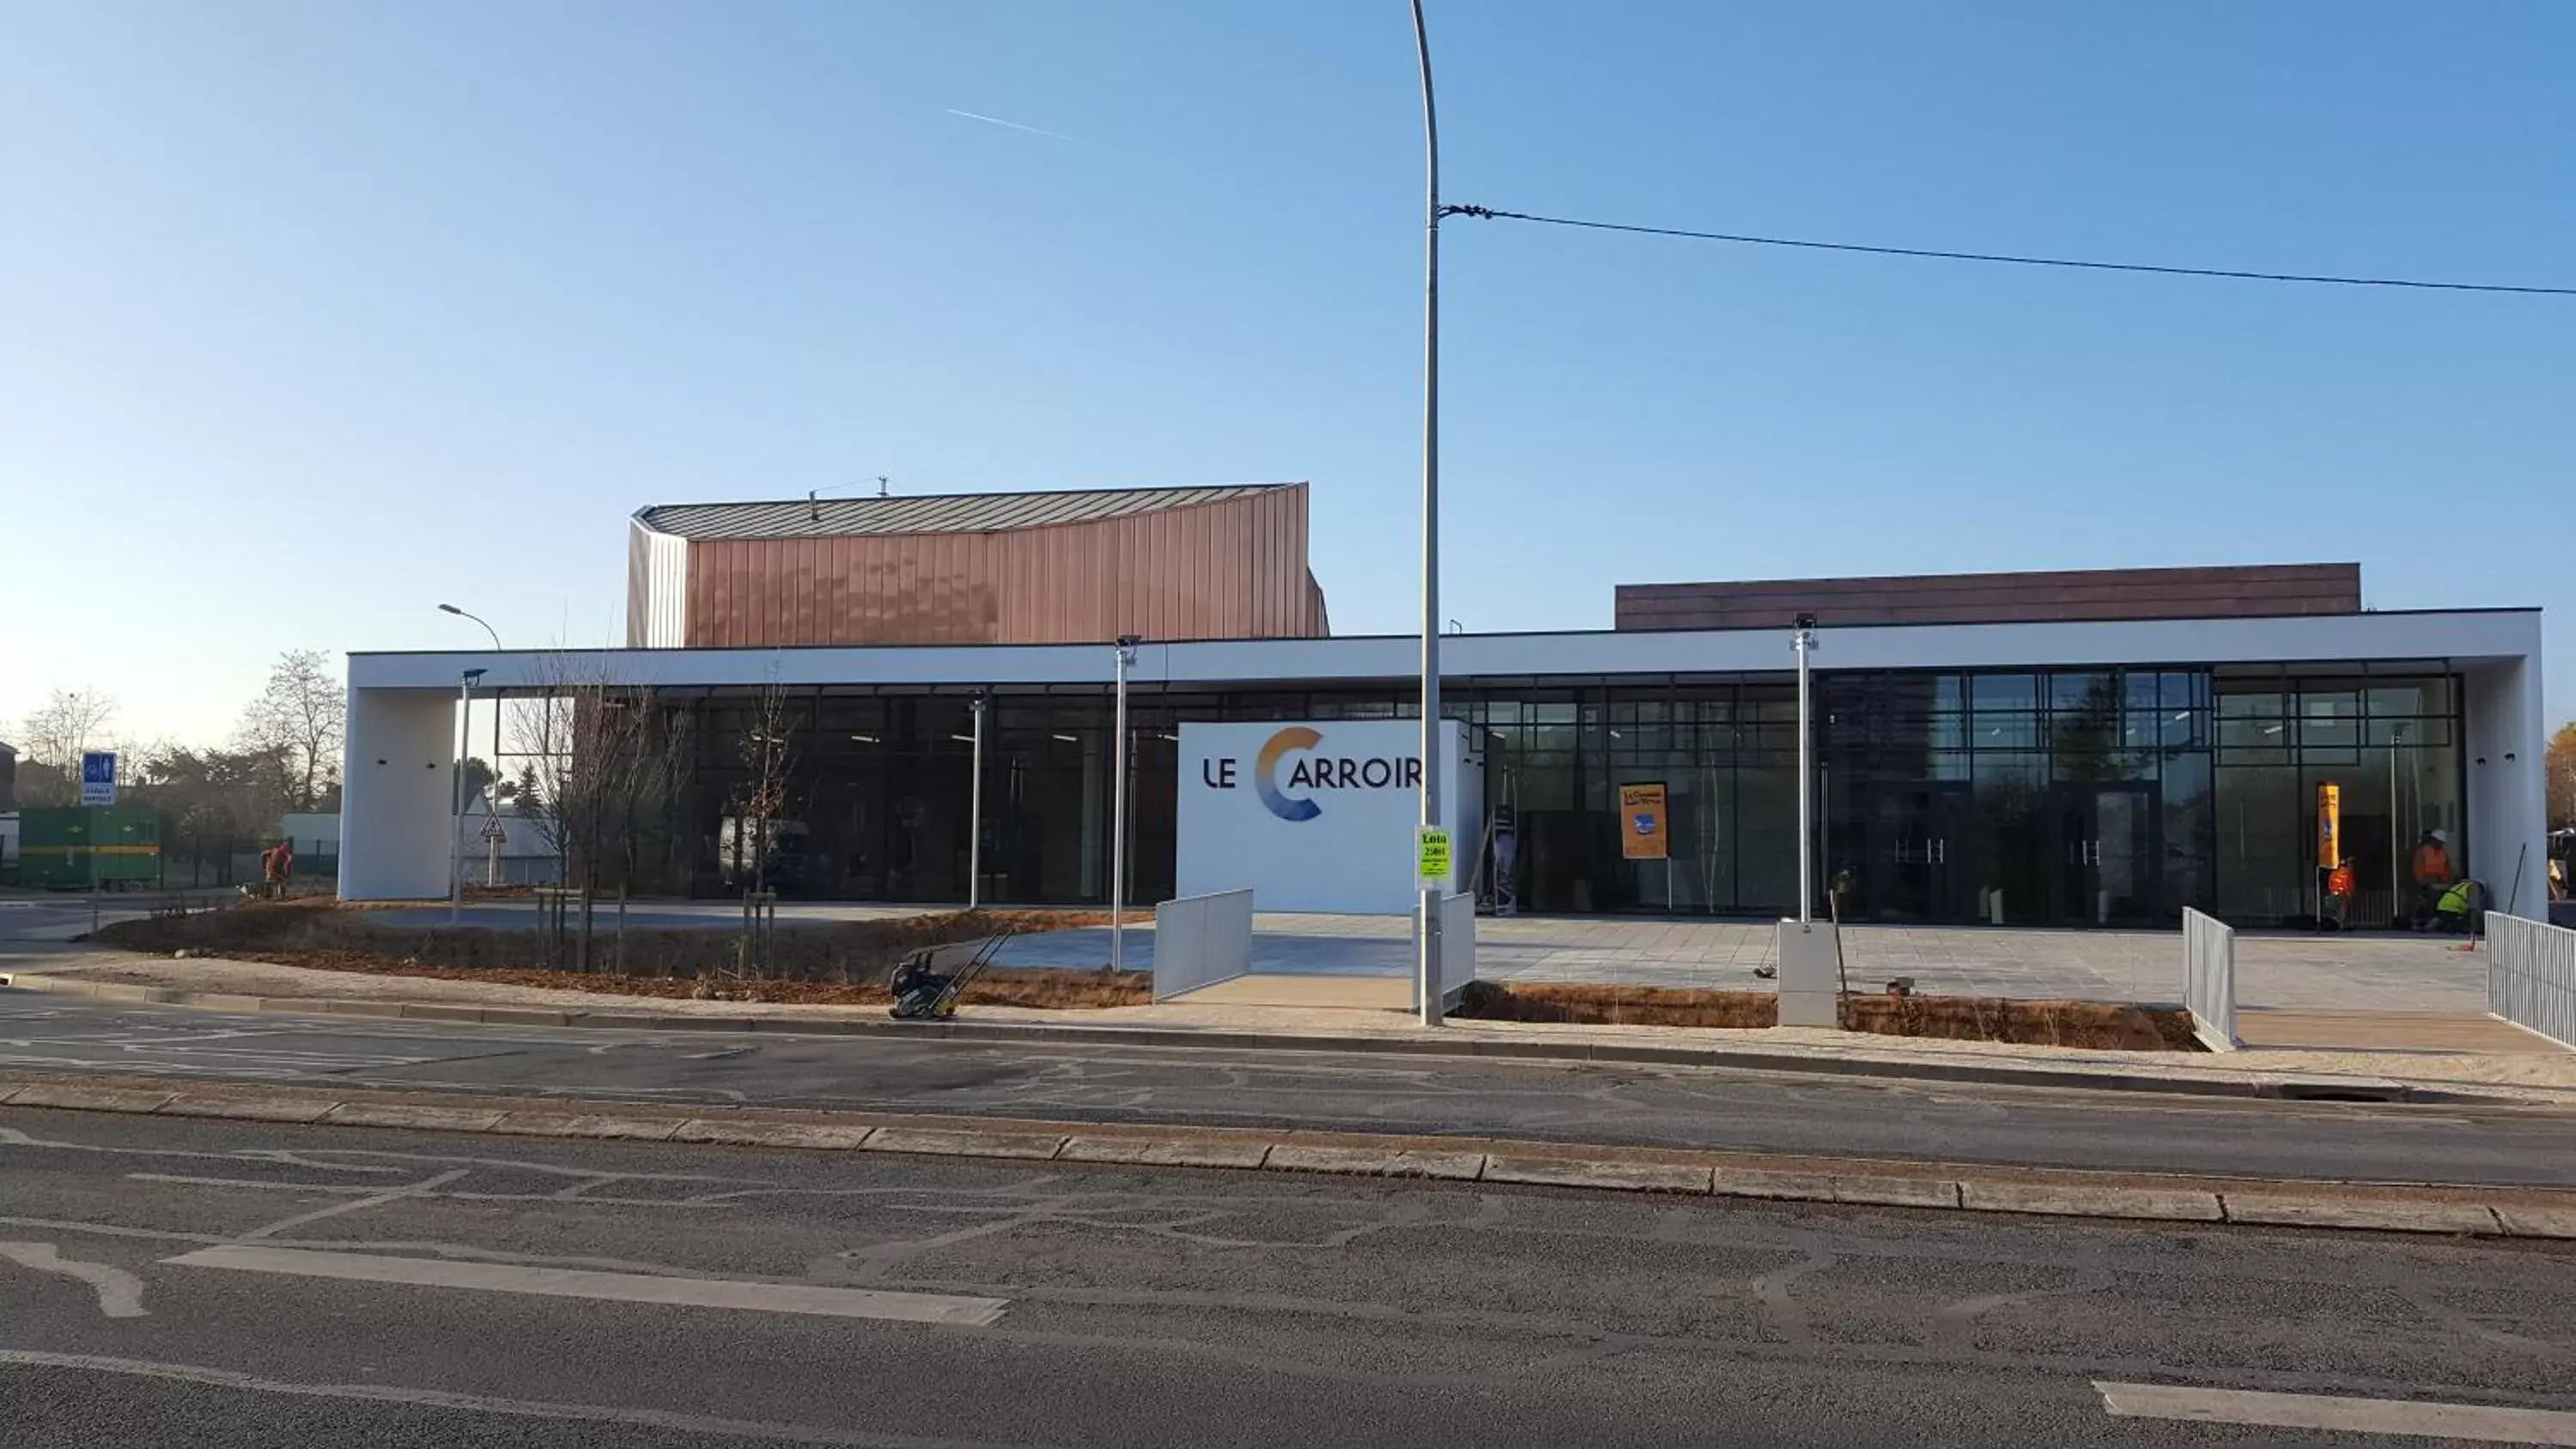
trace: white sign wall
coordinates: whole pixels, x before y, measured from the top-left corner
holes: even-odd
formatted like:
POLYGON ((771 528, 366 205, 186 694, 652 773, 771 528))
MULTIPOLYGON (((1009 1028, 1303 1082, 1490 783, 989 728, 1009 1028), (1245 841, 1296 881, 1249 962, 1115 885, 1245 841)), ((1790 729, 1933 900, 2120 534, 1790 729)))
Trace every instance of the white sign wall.
MULTIPOLYGON (((1409 720, 1181 724, 1179 752, 1176 887, 1182 897, 1249 887, 1258 911, 1409 914, 1417 903, 1415 837, 1419 822, 1419 726, 1409 720)), ((1481 758, 1468 755, 1466 725, 1449 722, 1444 812, 1453 831, 1460 875, 1449 889, 1467 889, 1481 842, 1481 758)))

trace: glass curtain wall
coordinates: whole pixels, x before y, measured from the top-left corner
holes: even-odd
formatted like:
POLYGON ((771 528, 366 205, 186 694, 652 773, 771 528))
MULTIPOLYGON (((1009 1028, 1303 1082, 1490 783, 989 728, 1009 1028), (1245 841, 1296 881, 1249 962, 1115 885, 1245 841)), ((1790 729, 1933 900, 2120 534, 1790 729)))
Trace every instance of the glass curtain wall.
MULTIPOLYGON (((2342 673, 2157 668, 2053 671, 1830 673, 1818 676, 1819 887, 1831 883, 1848 920, 2019 924, 2171 924, 2191 904, 2248 924, 2311 920, 2322 896, 2314 839, 2317 787, 2333 783, 2341 796, 2343 851, 2355 868, 2354 925, 2401 919, 2414 907, 2413 850, 2427 829, 2447 832, 2449 858, 2464 871, 2456 687, 2441 671, 2342 673)), ((1796 692, 1786 678, 1684 677, 1665 680, 1479 680, 1445 696, 1482 754, 1488 829, 1460 850, 1489 895, 1493 819, 1516 827, 1515 896, 1524 911, 1772 915, 1795 906, 1796 692), (1670 861, 1628 861, 1619 850, 1617 787, 1650 781, 1668 789, 1670 861)), ((967 883, 973 723, 969 694, 806 690, 785 698, 789 804, 766 877, 784 896, 930 903, 963 900, 967 883)), ((1110 700, 1105 689, 997 691, 986 718, 982 898, 1001 903, 1098 904, 1108 895, 1113 765, 1110 700)), ((1167 898, 1174 878, 1179 727, 1185 721, 1410 719, 1417 700, 1402 686, 1130 694, 1130 901, 1167 898)), ((667 889, 726 895, 748 883, 736 850, 757 702, 746 693, 698 698, 667 889)))
POLYGON ((1679 913, 1771 914, 1795 904, 1795 687, 1769 682, 1682 680, 1669 683, 1546 687, 1489 685, 1455 691, 1449 708, 1469 724, 1484 747, 1486 800, 1510 810, 1519 839, 1513 881, 1520 909, 1533 912, 1672 911, 1679 913), (1667 791, 1668 860, 1638 862, 1624 858, 1619 835, 1618 786, 1661 782, 1667 791))
POLYGON ((2341 815, 2339 856, 2353 867, 2353 893, 2344 913, 2346 924, 2380 926, 2407 922, 2420 907, 2412 857, 2428 831, 2441 831, 2455 873, 2472 873, 2463 827, 2456 688, 2448 674, 2330 674, 2226 671, 2215 678, 2218 731, 2216 761, 2217 912, 2232 921, 2281 924, 2313 923, 2326 906, 2317 835, 2321 787, 2335 786, 2341 815))
POLYGON ((2208 728, 2205 677, 2189 670, 2089 670, 2048 672, 1842 674, 1827 678, 1823 756, 1827 866, 1847 917, 1880 921, 2118 924, 2169 920, 2202 897, 2208 883, 2208 728))

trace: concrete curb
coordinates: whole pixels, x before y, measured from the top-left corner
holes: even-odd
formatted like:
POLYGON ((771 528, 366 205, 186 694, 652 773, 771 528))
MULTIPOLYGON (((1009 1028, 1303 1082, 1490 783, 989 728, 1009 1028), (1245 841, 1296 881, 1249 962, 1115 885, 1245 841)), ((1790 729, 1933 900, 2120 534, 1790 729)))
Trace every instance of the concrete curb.
POLYGON ((2502 1087, 2492 1091, 2437 1089, 2385 1078, 2285 1076, 2247 1080, 2059 1067, 2033 1063, 1938 1061, 1813 1054, 1737 1046, 1696 1047, 1580 1041, 1498 1040, 1461 1035, 1449 1040, 1134 1026, 825 1019, 800 1020, 753 1016, 661 1015, 630 1011, 570 1012, 553 1009, 325 998, 268 997, 74 980, 38 973, 0 974, 0 989, 244 1013, 279 1012, 499 1025, 668 1031, 751 1032, 808 1036, 876 1036, 992 1042, 1477 1057, 1651 1065, 1679 1065, 1791 1073, 2271 1100, 2362 1100, 2386 1102, 2527 1103, 2533 1100, 2502 1087))
POLYGON ((146 1079, 0 1074, 0 1106, 158 1116, 609 1141, 679 1142, 791 1150, 877 1152, 971 1160, 1303 1173, 1925 1210, 2576 1241, 2576 1190, 2259 1179, 1557 1144, 1511 1140, 792 1111, 457 1097, 242 1084, 189 1084, 181 1091, 146 1079))

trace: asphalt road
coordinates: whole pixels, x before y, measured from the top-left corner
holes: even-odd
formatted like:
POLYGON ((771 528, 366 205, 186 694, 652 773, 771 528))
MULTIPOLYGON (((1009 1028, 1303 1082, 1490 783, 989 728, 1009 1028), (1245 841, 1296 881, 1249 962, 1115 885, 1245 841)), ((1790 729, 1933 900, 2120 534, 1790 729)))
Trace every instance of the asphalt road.
POLYGON ((2392 1399, 2552 1411, 2575 1434, 2576 1248, 2561 1245, 2000 1218, 1418 1183, 469 1137, 0 1109, 0 1413, 10 1448, 275 1445, 1289 1445, 1342 1444, 2145 1445, 2386 1443, 2376 1436, 2113 1416, 2098 1383, 2259 1391, 2300 1417, 2327 1400, 2372 1400, 2334 1411, 2381 1422, 2392 1399))
POLYGON ((226 900, 236 893, 229 889, 208 887, 183 890, 105 891, 93 899, 88 893, 0 893, 0 969, 6 969, 15 959, 32 961, 59 957, 73 940, 88 933, 97 925, 141 917, 175 897, 186 896, 202 902, 226 900))
POLYGON ((0 964, 12 958, 59 954, 69 940, 92 929, 93 920, 106 921, 124 918, 108 908, 116 903, 113 897, 101 897, 95 918, 89 896, 0 896, 0 964))
POLYGON ((1701 1068, 1197 1048, 1175 1049, 585 1028, 526 1028, 129 1006, 0 990, 0 1067, 588 1098, 1209 1125, 1324 1128, 2121 1170, 2518 1186, 2576 1186, 2576 1114, 2536 1108, 2299 1103, 1776 1074, 1701 1068))

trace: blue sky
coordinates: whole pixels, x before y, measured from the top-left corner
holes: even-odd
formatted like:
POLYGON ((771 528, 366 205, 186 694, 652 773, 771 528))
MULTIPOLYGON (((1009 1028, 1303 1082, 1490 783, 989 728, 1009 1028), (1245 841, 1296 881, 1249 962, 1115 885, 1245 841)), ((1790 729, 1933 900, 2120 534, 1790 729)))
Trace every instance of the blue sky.
MULTIPOLYGON (((60 685, 108 689, 129 737, 221 735, 278 650, 464 646, 480 633, 432 609, 447 598, 487 615, 514 646, 606 640, 620 629, 623 516, 647 502, 869 490, 880 473, 908 492, 1309 478, 1315 484, 1314 559, 1343 632, 1405 630, 1415 610, 1420 163, 1410 30, 1401 0, 1300 3, 314 4, 0 4, 0 620, 0 720, 60 685)), ((2575 715, 2576 301, 2296 288, 1835 257, 1454 221, 1444 250, 1446 611, 1474 630, 1607 626, 1614 581, 2358 558, 2375 607, 2539 604, 2557 611, 2551 714, 2575 715)), ((1450 200, 1731 231, 2262 268, 2576 283, 2575 8, 2564 4, 1575 4, 1434 0, 1450 200)))

